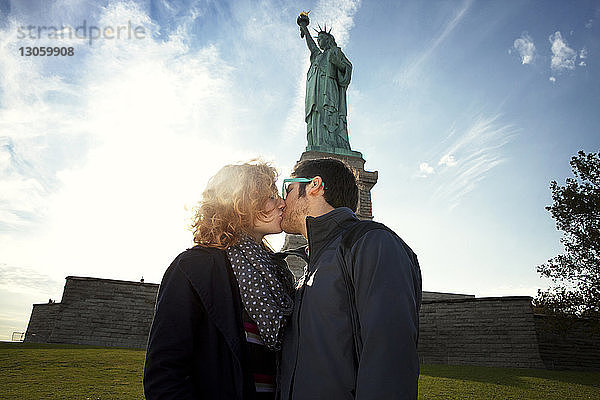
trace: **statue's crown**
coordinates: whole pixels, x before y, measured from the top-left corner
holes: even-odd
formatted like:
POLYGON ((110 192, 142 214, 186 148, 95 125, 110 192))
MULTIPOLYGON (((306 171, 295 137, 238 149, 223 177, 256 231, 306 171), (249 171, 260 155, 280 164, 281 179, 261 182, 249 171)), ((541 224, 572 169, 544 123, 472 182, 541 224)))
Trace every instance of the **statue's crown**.
POLYGON ((330 36, 334 36, 331 33, 331 27, 328 31, 326 25, 325 23, 323 28, 322 29, 320 25, 318 25, 319 30, 313 28, 317 34, 326 34, 330 36))

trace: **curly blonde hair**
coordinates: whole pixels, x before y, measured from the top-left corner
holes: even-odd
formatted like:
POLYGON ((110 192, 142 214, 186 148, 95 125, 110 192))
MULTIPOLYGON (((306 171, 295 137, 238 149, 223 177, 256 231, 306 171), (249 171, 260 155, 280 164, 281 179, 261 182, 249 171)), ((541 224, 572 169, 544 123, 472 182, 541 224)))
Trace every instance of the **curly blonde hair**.
POLYGON ((209 181, 202 195, 202 199, 197 207, 192 226, 194 242, 199 245, 221 249, 225 249, 237 243, 243 235, 251 234, 256 219, 265 220, 270 210, 265 210, 265 203, 270 199, 278 196, 276 184, 278 174, 276 170, 267 163, 256 160, 247 163, 235 165, 227 165, 220 169, 209 181))

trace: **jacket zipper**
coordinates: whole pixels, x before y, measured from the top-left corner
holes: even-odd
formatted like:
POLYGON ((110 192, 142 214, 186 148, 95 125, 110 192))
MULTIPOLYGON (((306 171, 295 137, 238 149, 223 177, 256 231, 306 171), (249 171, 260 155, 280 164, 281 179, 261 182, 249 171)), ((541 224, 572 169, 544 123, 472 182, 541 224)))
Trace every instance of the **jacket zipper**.
POLYGON ((316 254, 310 250, 311 246, 310 241, 311 236, 310 231, 310 225, 307 218, 306 222, 307 230, 308 246, 309 250, 307 268, 307 275, 300 290, 301 292, 299 297, 298 314, 296 319, 297 327, 297 333, 296 350, 294 366, 292 374, 292 380, 290 386, 289 396, 288 400, 292 398, 298 360, 300 336, 300 320, 301 312, 305 290, 306 282, 310 269, 311 261, 317 259, 318 257, 331 242, 337 238, 337 235, 335 236, 320 249, 318 254, 316 254))
MULTIPOLYGON (((296 318, 297 329, 296 342, 296 347, 294 363, 294 367, 292 373, 292 380, 290 386, 288 397, 291 400, 294 389, 295 380, 298 361, 299 348, 300 330, 300 322, 301 310, 303 301, 303 297, 305 292, 306 281, 307 277, 310 272, 310 268, 312 256, 312 252, 309 250, 308 255, 307 270, 301 289, 300 287, 301 292, 299 297, 299 301, 298 310, 296 318)), ((306 222, 307 229, 307 234, 308 250, 310 247, 310 226, 307 218, 306 222)))

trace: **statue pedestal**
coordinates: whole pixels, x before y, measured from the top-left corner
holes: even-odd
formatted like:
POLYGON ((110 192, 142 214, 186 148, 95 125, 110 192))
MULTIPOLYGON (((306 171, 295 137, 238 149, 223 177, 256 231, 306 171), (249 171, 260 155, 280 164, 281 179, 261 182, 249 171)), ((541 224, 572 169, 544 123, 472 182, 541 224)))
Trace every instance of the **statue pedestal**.
MULTIPOLYGON (((323 146, 315 145, 309 146, 311 145, 307 146, 304 154, 309 153, 317 153, 324 154, 327 156, 337 158, 336 156, 342 156, 360 158, 362 159, 362 153, 355 151, 343 148, 335 147, 323 146)), ((363 162, 364 165, 364 159, 363 162)))
MULTIPOLYGON (((344 162, 353 170, 356 177, 359 190, 359 197, 356 215, 361 219, 366 220, 373 220, 372 212, 371 191, 372 187, 376 184, 378 177, 378 171, 366 171, 364 168, 365 161, 360 152, 344 149, 334 149, 342 154, 320 151, 313 150, 319 146, 312 146, 310 150, 305 151, 300 157, 300 161, 322 158, 335 158, 344 162)), ((301 235, 296 235, 286 234, 286 236, 282 250, 292 249, 300 247, 307 244, 305 238, 301 235)), ((298 257, 290 256, 287 259, 289 267, 297 278, 303 275, 305 265, 304 261, 298 257)))

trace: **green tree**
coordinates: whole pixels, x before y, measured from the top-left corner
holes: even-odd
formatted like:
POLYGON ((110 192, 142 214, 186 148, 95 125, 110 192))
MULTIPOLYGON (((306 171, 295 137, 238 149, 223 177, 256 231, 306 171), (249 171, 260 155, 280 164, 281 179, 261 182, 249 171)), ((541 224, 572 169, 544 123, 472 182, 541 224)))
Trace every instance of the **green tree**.
POLYGON ((564 186, 559 185, 553 180, 550 185, 552 191, 553 205, 545 207, 556 221, 556 228, 564 232, 560 242, 564 245, 564 252, 536 268, 542 276, 552 280, 553 285, 546 291, 539 290, 534 303, 537 309, 550 314, 574 315, 596 317, 600 316, 600 153, 587 153, 581 151, 569 161, 575 178, 567 178, 564 186))

